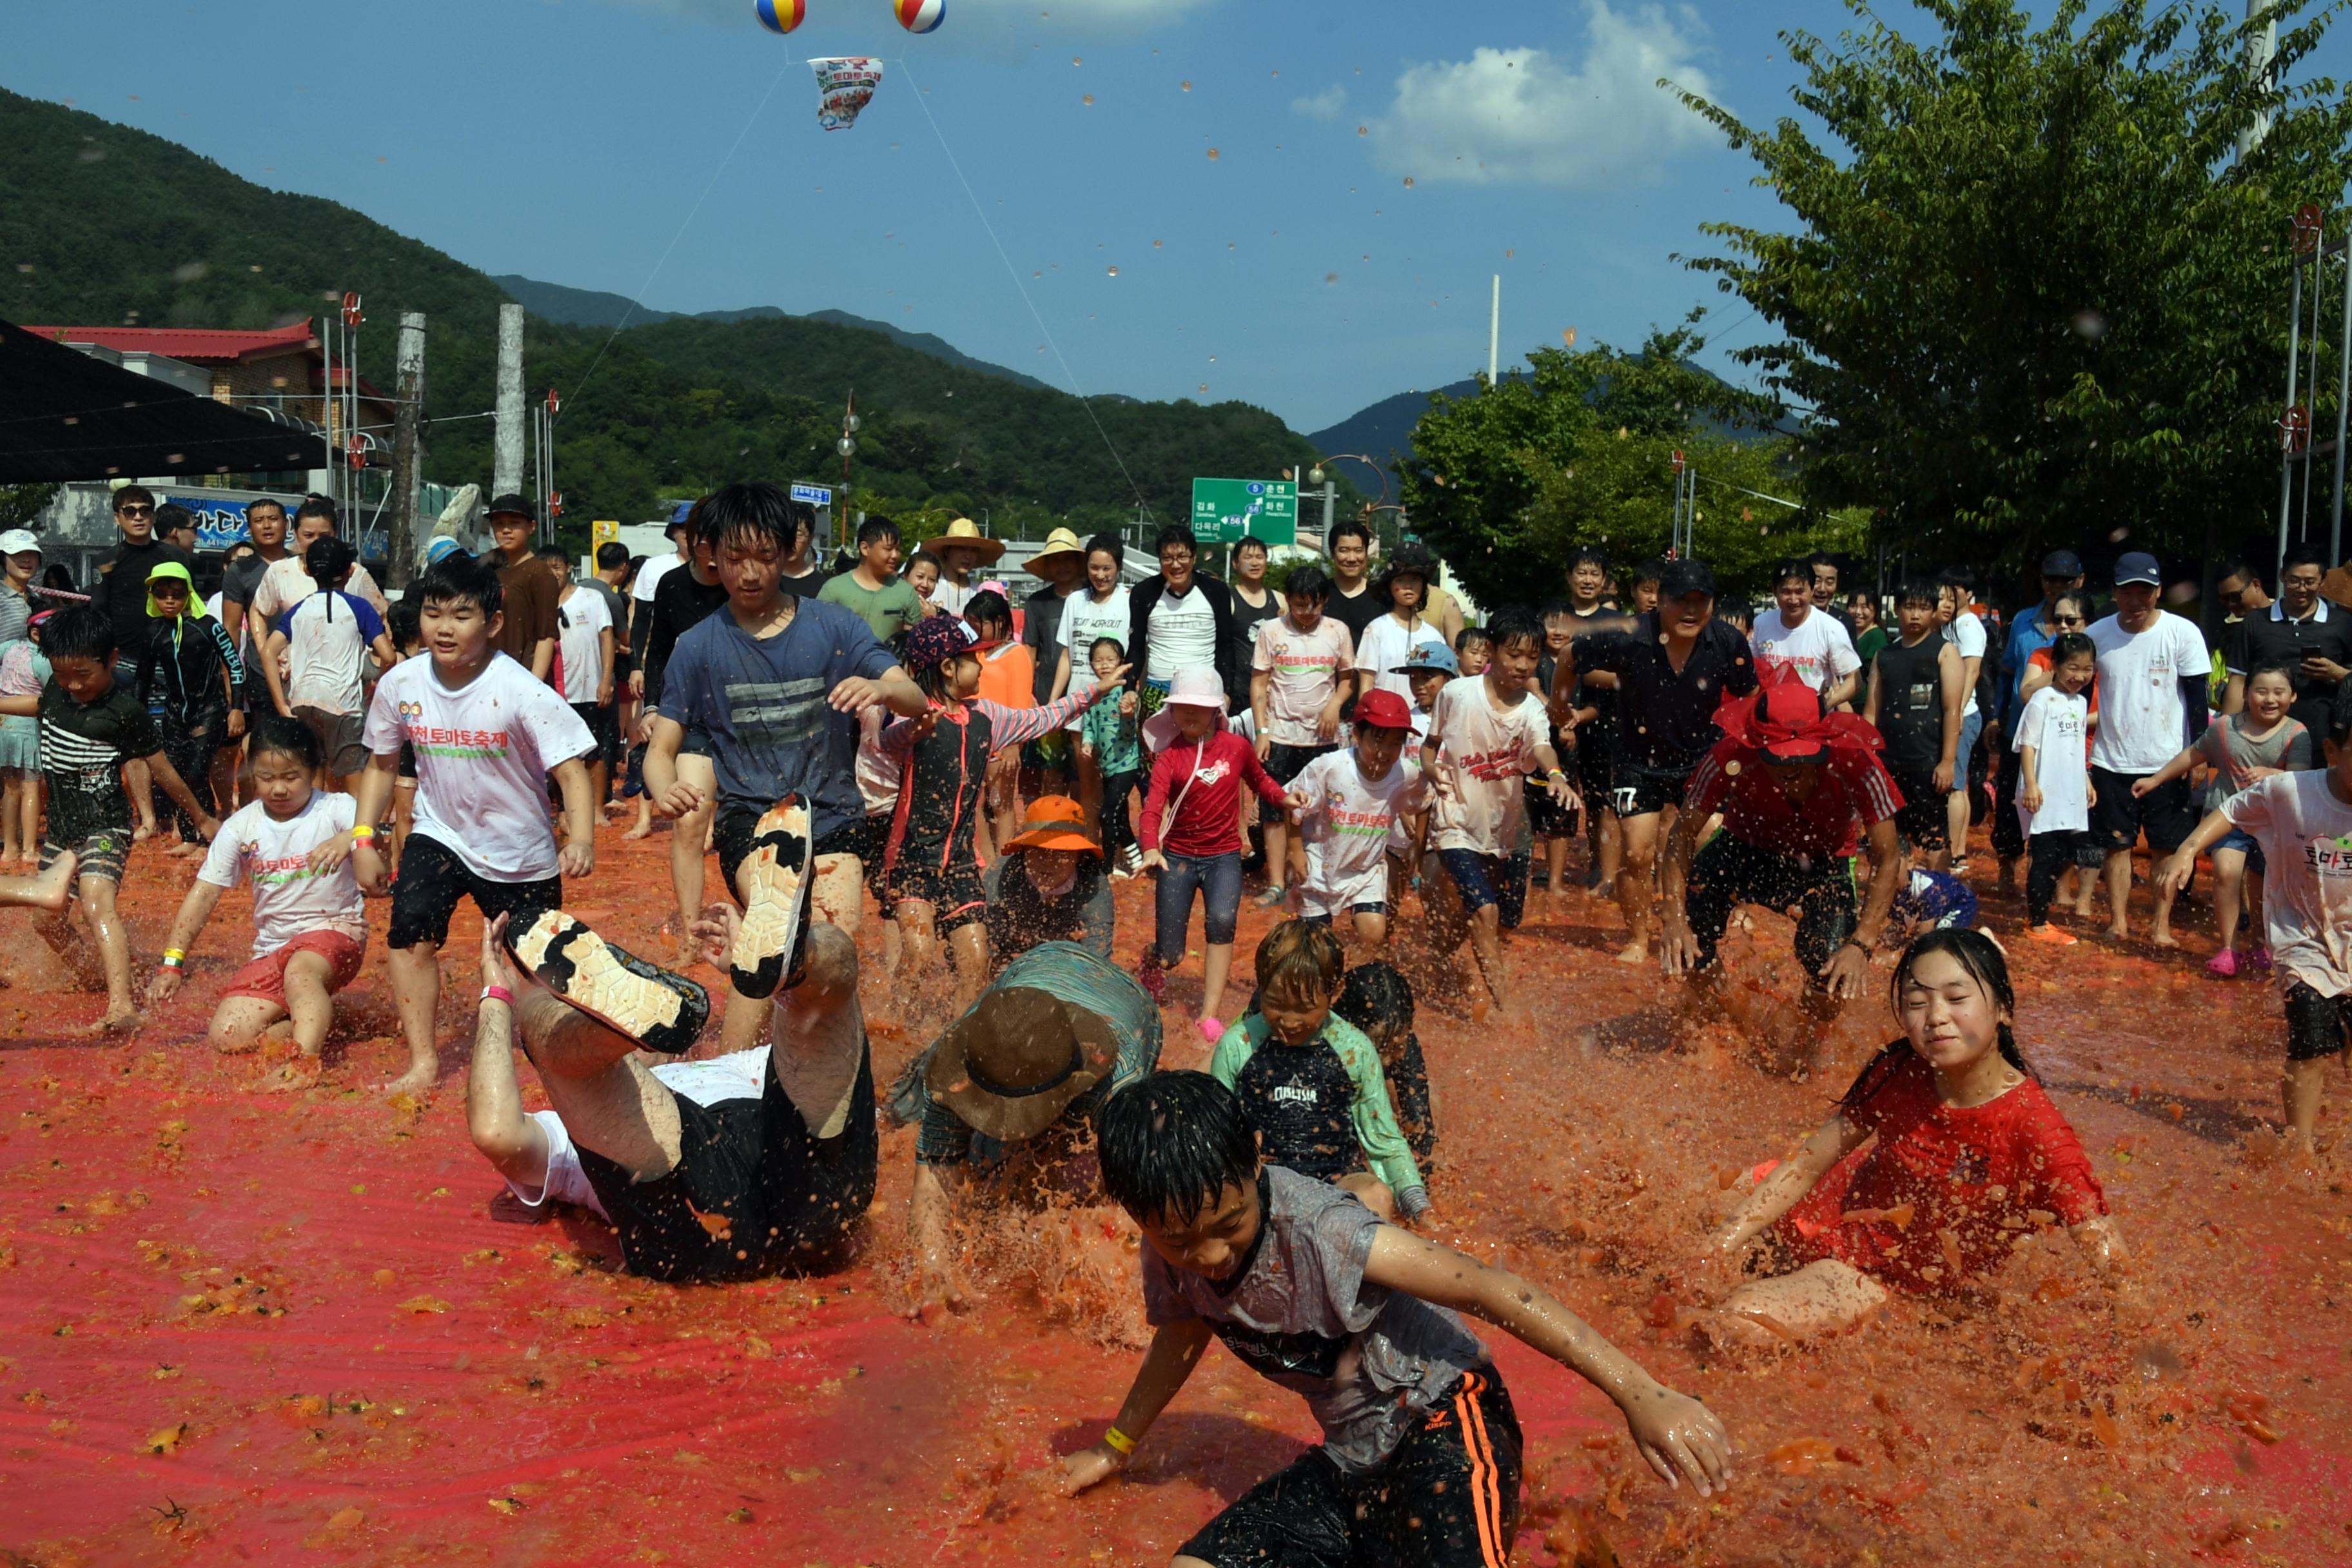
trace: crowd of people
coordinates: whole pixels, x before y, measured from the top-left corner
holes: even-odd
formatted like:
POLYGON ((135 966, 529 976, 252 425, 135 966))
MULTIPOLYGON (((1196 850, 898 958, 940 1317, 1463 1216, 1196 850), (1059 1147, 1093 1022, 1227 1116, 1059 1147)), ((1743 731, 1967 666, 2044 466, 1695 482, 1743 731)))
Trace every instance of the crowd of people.
POLYGON ((207 1030, 223 1052, 279 1045, 286 1082, 309 1081, 367 952, 367 898, 389 900, 386 971, 410 1064, 388 1090, 421 1096, 442 1077, 441 951, 466 900, 484 925, 466 1111, 474 1144, 523 1205, 579 1205, 614 1226, 627 1268, 662 1280, 723 1281, 838 1267, 875 1203, 884 1123, 914 1129, 906 1264, 919 1315, 963 1300, 952 1220, 963 1205, 1108 1197, 1139 1227, 1150 1349, 1113 1425, 1059 1475, 1073 1492, 1123 1468, 1214 1338, 1309 1403, 1325 1443, 1230 1506, 1177 1561, 1500 1563, 1511 1539, 1522 1445, 1504 1381, 1466 1317, 1519 1339, 1609 1394, 1654 1469, 1706 1495, 1730 1479, 1728 1435, 1712 1411, 1660 1384, 1541 1288, 1429 1240, 1442 1147, 1415 1013, 1422 998, 1479 1019, 1513 1006, 1512 931, 1589 900, 1615 900, 1626 963, 1655 964, 1689 1018, 1720 1014, 1726 934, 1745 906, 1789 915, 1804 991, 1787 1037, 1759 1042, 1775 1068, 1811 1071, 1811 1046, 1891 958, 1895 1036, 1791 1158, 1768 1166, 1707 1249, 1723 1284, 1699 1328, 1730 1353, 1857 1326, 1896 1291, 1934 1295, 1996 1272, 2019 1229, 2065 1228, 2127 1307, 2128 1257, 2089 1163, 2017 1037, 2006 956, 1980 923, 1979 892, 2024 893, 2022 940, 2072 944, 2106 896, 2105 938, 2131 936, 2135 849, 2146 839, 2147 941, 2164 950, 2200 856, 2214 880, 2214 982, 2272 972, 2285 993, 2287 1131, 2310 1151, 2325 1062, 2352 1038, 2352 958, 2335 936, 2352 909, 2352 616, 2322 598, 2319 558, 2289 551, 2273 599, 2238 565, 2226 647, 2162 605, 2156 559, 2122 554, 2099 616, 2073 553, 2042 561, 2041 600, 2004 618, 1978 604, 1967 572, 1844 594, 1832 559, 1783 562, 1752 617, 1693 559, 1622 567, 1586 551, 1562 566, 1558 597, 1470 619, 1432 554, 1347 522, 1276 579, 1264 542, 1242 541, 1222 582, 1181 523, 1155 539, 1156 574, 1130 583, 1122 539, 1057 531, 1024 563, 1034 592, 987 576, 1005 547, 963 519, 908 557, 896 523, 868 516, 828 571, 808 510, 767 483, 734 483, 678 510, 664 559, 543 548, 526 498, 494 500, 480 556, 440 539, 395 601, 360 565, 331 502, 258 503, 212 605, 171 514, 137 484, 114 492, 122 544, 86 588, 44 570, 35 535, 0 534, 0 893, 109 999, 99 1027, 126 1033, 177 993, 226 890, 249 887, 253 936, 207 1030), (566 883, 593 876, 606 814, 670 829, 672 966, 625 950, 564 910, 566 883), (139 847, 193 865, 166 945, 142 985, 115 897, 139 847), (1150 878, 1151 928, 1132 973, 1113 957, 1118 882, 1150 878), (924 1045, 892 1084, 877 1084, 866 1034, 870 998, 924 1045), (1231 1009, 1237 929, 1252 880, 1276 919, 1231 1009), (1188 1010, 1175 1002, 1196 928, 1202 964, 1188 1010), (550 1102, 524 1112, 518 1047, 550 1102), (1970 869, 1978 822, 1996 865, 1970 869), (856 942, 870 898, 882 940, 856 942))

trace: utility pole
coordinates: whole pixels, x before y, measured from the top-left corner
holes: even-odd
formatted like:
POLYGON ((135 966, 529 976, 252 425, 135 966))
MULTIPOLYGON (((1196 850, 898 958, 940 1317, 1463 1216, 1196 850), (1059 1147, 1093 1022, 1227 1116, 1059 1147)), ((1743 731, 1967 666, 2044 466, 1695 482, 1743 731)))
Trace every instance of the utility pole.
MULTIPOLYGON (((2251 37, 2248 45, 2248 73, 2251 79, 2265 89, 2271 86, 2277 36, 2275 18, 2267 22, 2261 32, 2251 37)), ((2236 156, 2242 163, 2263 143, 2272 126, 2272 115, 2265 110, 2241 133, 2236 142, 2236 156)), ((2246 0, 2245 17, 2250 25, 2273 0, 2246 0)))
POLYGON ((1487 381, 1490 387, 1496 384, 1498 373, 1500 288, 1500 274, 1495 274, 1492 282, 1492 301, 1490 312, 1490 328, 1488 370, 1487 381))
POLYGON ((405 312, 402 315, 397 345, 396 414, 394 443, 387 585, 395 588, 405 585, 412 574, 417 556, 417 515, 420 492, 419 435, 425 384, 425 316, 420 312, 405 312))
POLYGON ((520 492, 523 479, 526 426, 523 376, 523 343, 524 307, 510 303, 499 306, 495 416, 493 498, 520 492))

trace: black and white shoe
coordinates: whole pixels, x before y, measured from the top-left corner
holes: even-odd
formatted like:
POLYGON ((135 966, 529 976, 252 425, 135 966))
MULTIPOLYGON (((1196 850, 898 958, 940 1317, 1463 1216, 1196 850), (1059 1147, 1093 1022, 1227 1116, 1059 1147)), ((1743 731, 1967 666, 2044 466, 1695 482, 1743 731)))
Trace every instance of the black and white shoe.
POLYGON ((677 1056, 693 1047, 709 1017, 709 995, 699 984, 635 956, 604 940, 589 927, 560 910, 547 910, 518 936, 509 931, 507 944, 511 956, 559 998, 651 1052, 677 1056))
POLYGON ((797 982, 803 967, 805 941, 811 906, 813 847, 810 811, 803 798, 795 795, 780 801, 761 817, 755 828, 752 849, 737 872, 744 910, 730 960, 730 979, 738 994, 755 1000, 771 996, 781 987, 797 982))

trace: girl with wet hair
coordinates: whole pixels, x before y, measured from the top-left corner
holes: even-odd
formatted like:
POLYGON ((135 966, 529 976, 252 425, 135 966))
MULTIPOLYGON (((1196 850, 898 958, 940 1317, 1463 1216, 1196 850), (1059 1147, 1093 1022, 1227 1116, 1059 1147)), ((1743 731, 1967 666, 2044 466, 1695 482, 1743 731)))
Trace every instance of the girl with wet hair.
POLYGON ((1762 1277, 1739 1283, 1699 1325, 1713 1340, 1734 1346, 1770 1347, 1862 1325, 1896 1292, 1947 1295, 1981 1284, 2000 1268, 2022 1236, 2063 1226, 2112 1288, 2123 1288, 2127 1259, 2100 1186, 2074 1133, 2022 1056, 2012 1028, 2014 996, 2003 953, 1990 937, 1971 929, 1937 929, 1915 939, 1904 952, 1889 988, 1892 1009, 1904 1032, 1862 1071, 1832 1116, 1790 1159, 1763 1166, 1762 1179, 1710 1241, 1708 1261, 1732 1268, 1763 1242, 1762 1277))

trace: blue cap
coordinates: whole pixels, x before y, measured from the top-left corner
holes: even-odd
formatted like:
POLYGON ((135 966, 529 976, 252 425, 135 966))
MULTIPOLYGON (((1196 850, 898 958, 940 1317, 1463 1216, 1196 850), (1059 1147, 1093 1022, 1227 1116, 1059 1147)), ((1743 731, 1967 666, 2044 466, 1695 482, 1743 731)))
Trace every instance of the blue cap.
POLYGON ((2160 563, 2153 554, 2143 552, 2130 552, 2119 557, 2115 565, 2113 581, 2118 586, 2128 584, 2144 584, 2151 585, 2161 585, 2160 563))
POLYGON ((430 541, 424 559, 428 565, 438 562, 451 554, 458 552, 462 548, 459 541, 450 536, 441 536, 430 541))
POLYGON ((1461 671, 1457 658, 1452 649, 1438 642, 1421 642, 1412 647, 1405 662, 1390 669, 1391 674, 1411 674, 1434 671, 1459 677, 1461 671))

